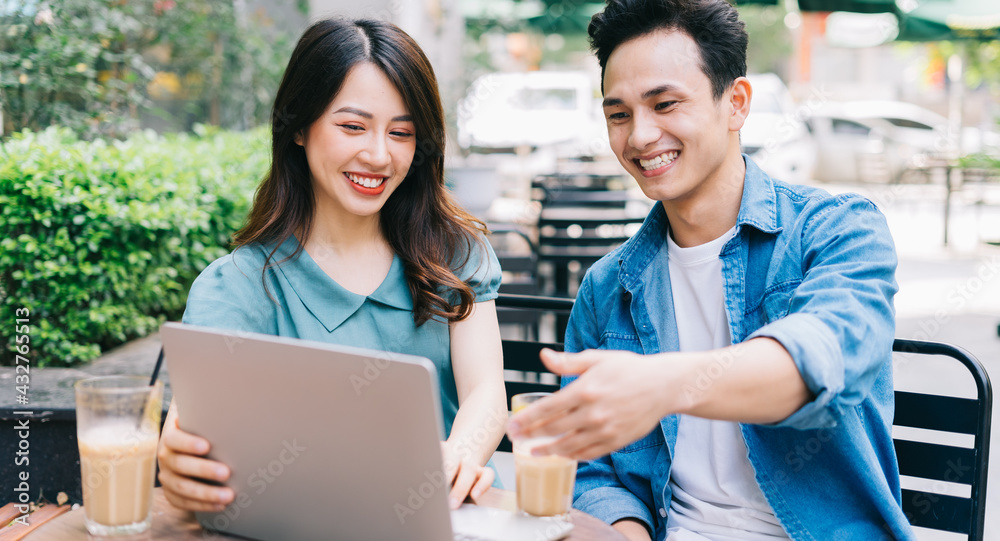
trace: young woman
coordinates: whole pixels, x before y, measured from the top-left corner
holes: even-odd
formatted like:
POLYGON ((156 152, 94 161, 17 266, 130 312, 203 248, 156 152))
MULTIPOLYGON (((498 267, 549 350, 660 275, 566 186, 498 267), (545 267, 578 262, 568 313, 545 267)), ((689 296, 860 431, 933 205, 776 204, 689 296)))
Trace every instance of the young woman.
MULTIPOLYGON (((443 177, 444 121, 436 80, 429 62, 413 39, 393 25, 369 20, 324 20, 309 27, 296 46, 277 93, 272 114, 272 168, 259 187, 247 223, 235 236, 236 250, 208 266, 191 286, 184 323, 302 338, 426 356, 438 369, 447 441, 441 443, 446 471, 453 483, 450 501, 456 508, 469 493, 476 498, 492 484, 494 471, 484 466, 501 438, 506 412, 500 339, 494 303, 500 280, 499 262, 483 236, 484 224, 457 207, 445 189, 443 177)), ((225 482, 231 473, 227 465, 205 458, 211 443, 179 429, 173 404, 166 419, 159 452, 160 480, 169 501, 181 509, 219 511, 235 498, 231 489, 211 483, 225 482)))

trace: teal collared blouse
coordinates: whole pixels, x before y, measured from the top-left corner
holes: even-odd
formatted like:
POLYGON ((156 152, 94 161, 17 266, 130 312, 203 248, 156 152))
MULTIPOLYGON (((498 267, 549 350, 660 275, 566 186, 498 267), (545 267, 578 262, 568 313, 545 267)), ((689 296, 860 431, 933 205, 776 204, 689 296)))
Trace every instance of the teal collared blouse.
MULTIPOLYGON (((449 434, 459 406, 451 360, 449 324, 434 317, 417 328, 413 318, 413 300, 405 278, 402 259, 395 255, 386 278, 372 294, 365 296, 348 291, 326 274, 305 250, 286 262, 300 244, 293 235, 280 246, 271 261, 279 264, 263 269, 272 246, 253 244, 239 248, 211 263, 196 279, 190 290, 182 321, 189 324, 291 337, 424 356, 433 362, 438 372, 445 436, 449 434)), ((496 299, 501 279, 500 265, 489 243, 483 240, 484 250, 473 242, 473 251, 465 265, 455 270, 457 276, 470 284, 478 302, 496 299)))

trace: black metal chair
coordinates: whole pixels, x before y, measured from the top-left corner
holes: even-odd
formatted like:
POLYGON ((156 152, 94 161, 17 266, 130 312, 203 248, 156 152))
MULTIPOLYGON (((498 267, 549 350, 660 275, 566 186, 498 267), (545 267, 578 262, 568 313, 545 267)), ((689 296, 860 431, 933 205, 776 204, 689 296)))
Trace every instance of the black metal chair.
MULTIPOLYGON (((543 294, 567 298, 575 297, 580 283, 587 270, 602 257, 629 239, 640 228, 646 213, 631 213, 624 208, 580 207, 543 207, 538 222, 538 232, 539 262, 545 266, 540 272, 545 279, 541 290, 543 294)), ((560 335, 565 331, 565 317, 557 317, 557 331, 560 335)))
POLYGON ((632 195, 625 190, 564 189, 565 188, 542 185, 533 189, 532 199, 540 201, 544 208, 569 207, 602 208, 611 208, 624 209, 628 202, 632 200, 632 195))
POLYGON ((981 541, 984 534, 986 495, 992 404, 992 389, 987 373, 977 359, 960 348, 943 343, 896 339, 892 351, 923 355, 945 356, 958 360, 971 374, 976 384, 977 398, 962 398, 895 390, 895 412, 894 425, 955 434, 973 435, 974 439, 972 448, 894 438, 900 475, 933 481, 968 485, 971 489, 968 497, 916 490, 902 489, 902 508, 912 525, 937 530, 965 534, 970 541, 981 541))
POLYGON ((612 191, 622 188, 633 181, 622 174, 567 173, 549 173, 535 176, 532 180, 531 187, 535 189, 540 188, 548 190, 556 190, 564 192, 571 191, 612 191))
MULTIPOLYGON (((537 246, 527 231, 515 224, 503 224, 489 223, 490 234, 489 238, 503 270, 503 279, 498 291, 502 294, 535 295, 539 293, 538 261, 537 246)), ((497 313, 503 337, 517 337, 529 339, 538 339, 539 312, 528 310, 514 310, 498 305, 497 313)))
MULTIPOLYGON (((539 358, 539 352, 545 347, 559 351, 563 349, 563 343, 545 343, 536 341, 502 340, 508 412, 510 408, 510 398, 516 394, 531 392, 552 392, 559 389, 558 377, 547 370, 539 358)), ((538 313, 542 311, 566 312, 572 309, 574 300, 557 298, 523 295, 501 294, 496 301, 497 307, 518 311, 538 313)), ((505 436, 496 450, 504 452, 511 452, 511 443, 505 436)))

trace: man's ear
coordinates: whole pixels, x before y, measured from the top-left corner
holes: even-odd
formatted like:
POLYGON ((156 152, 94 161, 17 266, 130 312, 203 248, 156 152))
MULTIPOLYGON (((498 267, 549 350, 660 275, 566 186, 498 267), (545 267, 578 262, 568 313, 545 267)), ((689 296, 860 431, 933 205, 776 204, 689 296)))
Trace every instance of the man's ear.
POLYGON ((742 127, 749 113, 752 95, 752 88, 749 81, 746 77, 738 77, 733 83, 728 95, 728 106, 730 115, 729 122, 729 131, 739 131, 742 127))

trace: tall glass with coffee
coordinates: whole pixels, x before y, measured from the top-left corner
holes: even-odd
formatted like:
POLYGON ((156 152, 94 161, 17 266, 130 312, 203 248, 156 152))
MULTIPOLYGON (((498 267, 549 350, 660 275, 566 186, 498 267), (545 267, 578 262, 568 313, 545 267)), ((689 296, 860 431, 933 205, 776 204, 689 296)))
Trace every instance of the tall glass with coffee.
MULTIPOLYGON (((575 460, 556 455, 534 456, 532 452, 534 448, 554 441, 556 437, 519 438, 513 441, 517 507, 519 512, 537 516, 555 516, 567 518, 571 509, 577 464, 575 460)), ((536 401, 551 395, 553 393, 524 393, 513 396, 511 400, 511 413, 516 413, 536 401)))
POLYGON ((77 438, 79 443, 84 509, 84 519, 87 530, 94 536, 132 535, 146 531, 151 526, 151 510, 156 468, 156 453, 162 408, 163 385, 161 380, 150 386, 148 378, 135 376, 108 376, 79 380, 75 386, 77 413, 77 438))

